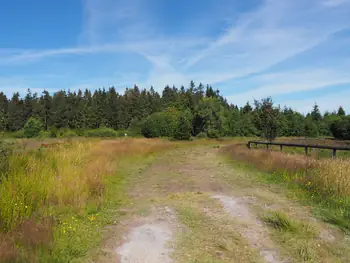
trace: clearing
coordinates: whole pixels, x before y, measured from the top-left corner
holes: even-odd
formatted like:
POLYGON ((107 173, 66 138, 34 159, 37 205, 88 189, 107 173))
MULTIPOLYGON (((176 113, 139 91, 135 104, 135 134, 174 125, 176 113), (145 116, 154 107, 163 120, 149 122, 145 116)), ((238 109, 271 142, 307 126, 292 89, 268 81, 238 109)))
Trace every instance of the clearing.
POLYGON ((121 210, 123 214, 120 221, 107 227, 104 240, 100 248, 91 255, 90 262, 153 263, 174 263, 265 262, 270 263, 285 262, 350 262, 349 241, 343 232, 314 218, 311 213, 311 208, 303 206, 287 197, 282 186, 265 184, 258 180, 252 172, 236 166, 228 161, 221 153, 221 146, 206 145, 191 147, 178 147, 159 156, 146 168, 130 175, 130 202, 121 210))

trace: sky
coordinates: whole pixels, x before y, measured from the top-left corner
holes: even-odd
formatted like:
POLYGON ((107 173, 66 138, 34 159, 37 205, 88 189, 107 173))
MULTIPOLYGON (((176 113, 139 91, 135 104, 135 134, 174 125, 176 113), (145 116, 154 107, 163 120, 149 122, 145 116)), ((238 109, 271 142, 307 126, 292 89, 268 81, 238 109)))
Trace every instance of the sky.
POLYGON ((17 0, 1 0, 0 5, 0 90, 9 96, 18 91, 23 94, 29 89, 40 94, 44 89, 53 92, 63 89, 68 90, 107 88, 113 86, 121 92, 126 88, 136 84, 141 88, 150 88, 152 84, 156 90, 161 91, 165 85, 186 86, 192 80, 217 87, 230 103, 242 106, 248 101, 271 96, 275 103, 306 113, 317 103, 322 111, 334 111, 341 105, 350 114, 350 0, 159 0, 62 0, 58 1, 36 0, 29 1, 17 0))

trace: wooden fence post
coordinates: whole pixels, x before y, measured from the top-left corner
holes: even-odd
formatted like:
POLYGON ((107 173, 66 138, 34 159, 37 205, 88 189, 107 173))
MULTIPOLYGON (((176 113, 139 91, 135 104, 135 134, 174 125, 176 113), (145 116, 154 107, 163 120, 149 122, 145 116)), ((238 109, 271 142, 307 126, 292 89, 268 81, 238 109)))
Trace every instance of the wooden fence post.
POLYGON ((332 158, 336 158, 336 151, 338 150, 334 149, 333 148, 332 158))
POLYGON ((248 149, 251 149, 251 144, 252 143, 248 142, 248 149))
POLYGON ((305 147, 305 154, 308 155, 308 147, 305 147))
POLYGON ((281 153, 283 150, 283 145, 281 143, 280 148, 281 153))

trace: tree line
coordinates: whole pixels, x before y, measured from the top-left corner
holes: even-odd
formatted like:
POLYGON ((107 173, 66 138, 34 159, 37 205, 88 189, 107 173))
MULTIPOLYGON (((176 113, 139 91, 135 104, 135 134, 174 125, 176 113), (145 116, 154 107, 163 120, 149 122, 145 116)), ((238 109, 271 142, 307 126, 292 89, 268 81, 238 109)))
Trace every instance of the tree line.
POLYGON ((0 92, 0 130, 7 132, 17 132, 22 130, 26 127, 37 126, 36 130, 51 131, 70 130, 82 135, 85 130, 106 128, 125 131, 150 137, 158 137, 162 136, 186 139, 193 136, 214 138, 224 136, 262 136, 268 139, 277 136, 305 136, 309 137, 326 136, 334 136, 340 139, 350 139, 350 116, 346 114, 341 106, 338 111, 321 114, 316 103, 311 112, 305 115, 295 111, 291 108, 274 105, 270 97, 256 102, 252 105, 247 102, 245 106, 239 107, 230 103, 220 94, 219 90, 214 90, 210 85, 196 84, 192 81, 186 89, 183 85, 179 88, 166 86, 160 94, 152 87, 148 90, 142 90, 136 85, 132 88, 127 88, 120 95, 113 86, 107 89, 69 91, 61 90, 51 95, 46 89, 39 95, 28 90, 23 99, 17 91, 10 99, 2 92, 0 92))

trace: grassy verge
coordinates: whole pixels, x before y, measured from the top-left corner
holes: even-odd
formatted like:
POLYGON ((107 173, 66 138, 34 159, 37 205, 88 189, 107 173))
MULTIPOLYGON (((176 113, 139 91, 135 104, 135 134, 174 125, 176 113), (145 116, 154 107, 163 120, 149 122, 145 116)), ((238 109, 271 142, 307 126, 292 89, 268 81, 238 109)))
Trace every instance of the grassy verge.
POLYGON ((262 214, 261 217, 262 221, 264 222, 274 230, 272 234, 279 244, 282 244, 291 256, 294 262, 334 262, 334 255, 338 259, 343 259, 347 257, 342 254, 347 250, 338 245, 330 244, 325 240, 317 237, 321 235, 316 228, 316 227, 309 223, 292 218, 282 212, 276 211, 262 214))
POLYGON ((334 160, 330 159, 321 160, 317 160, 308 157, 276 152, 270 152, 258 150, 249 150, 241 146, 234 145, 223 149, 236 164, 244 166, 246 168, 253 169, 261 180, 268 183, 276 183, 285 185, 290 190, 289 194, 305 203, 314 207, 314 212, 326 222, 336 225, 347 232, 350 231, 350 163, 348 160, 338 159, 334 160), (257 169, 261 172, 257 173, 257 169))
POLYGON ((155 153, 168 149, 171 143, 159 140, 142 140, 131 139, 115 141, 83 141, 66 143, 57 145, 52 148, 38 149, 22 152, 16 152, 9 157, 9 167, 7 172, 2 174, 0 186, 0 262, 71 262, 87 255, 89 249, 99 244, 101 229, 118 215, 118 209, 127 199, 126 189, 128 185, 129 176, 134 170, 147 164, 155 153))

